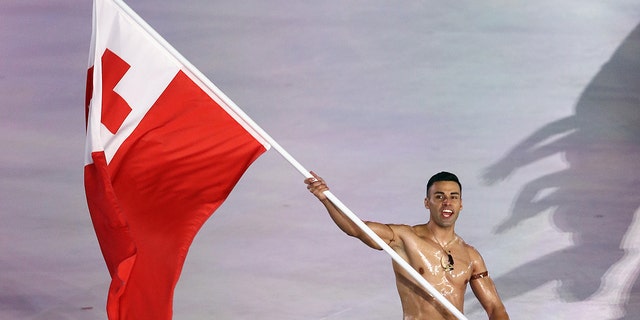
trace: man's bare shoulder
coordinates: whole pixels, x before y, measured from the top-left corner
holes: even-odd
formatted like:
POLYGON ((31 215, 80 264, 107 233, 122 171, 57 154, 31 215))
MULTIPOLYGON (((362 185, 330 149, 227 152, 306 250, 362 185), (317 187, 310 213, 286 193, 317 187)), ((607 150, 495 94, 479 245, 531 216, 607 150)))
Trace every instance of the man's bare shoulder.
POLYGON ((409 225, 403 224, 386 224, 396 233, 401 233, 414 232, 412 229, 413 227, 409 225))
POLYGON ((393 230, 394 234, 401 238, 405 238, 406 239, 418 236, 419 237, 421 233, 419 227, 417 230, 416 226, 409 225, 405 224, 387 224, 387 226, 388 226, 393 230))
POLYGON ((461 237, 458 237, 459 241, 459 242, 470 255, 480 255, 479 251, 473 246, 464 241, 461 237))
POLYGON ((413 225, 401 224, 386 224, 389 226, 396 232, 410 233, 411 234, 418 235, 422 234, 426 232, 426 224, 413 225))
POLYGON ((423 239, 431 237, 431 234, 427 227, 427 224, 412 225, 402 224, 389 224, 395 234, 402 238, 406 240, 411 239, 423 239))
POLYGON ((475 265, 479 265, 483 267, 484 267, 484 261, 479 251, 473 246, 465 242, 460 238, 461 243, 471 260, 475 265))

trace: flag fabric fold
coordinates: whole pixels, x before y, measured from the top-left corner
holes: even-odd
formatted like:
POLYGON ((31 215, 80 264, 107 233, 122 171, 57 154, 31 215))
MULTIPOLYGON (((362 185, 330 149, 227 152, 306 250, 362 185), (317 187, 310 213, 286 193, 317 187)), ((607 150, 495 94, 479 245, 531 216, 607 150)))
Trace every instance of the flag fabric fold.
POLYGON ((154 320, 171 319, 173 294, 190 245, 201 226, 223 202, 251 163, 271 147, 240 109, 213 85, 203 81, 199 73, 128 7, 120 0, 95 0, 86 100, 87 132, 84 175, 87 201, 92 221, 111 279, 107 301, 107 313, 110 320, 154 320))

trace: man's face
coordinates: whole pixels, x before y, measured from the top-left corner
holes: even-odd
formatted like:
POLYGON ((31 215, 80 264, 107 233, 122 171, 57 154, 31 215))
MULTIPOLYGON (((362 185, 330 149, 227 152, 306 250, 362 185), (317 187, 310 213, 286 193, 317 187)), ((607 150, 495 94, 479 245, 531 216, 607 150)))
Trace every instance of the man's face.
POLYGON ((427 196, 425 200, 425 206, 430 212, 430 216, 431 220, 441 227, 449 227, 454 225, 462 208, 461 190, 458 184, 452 181, 437 181, 430 188, 427 196))

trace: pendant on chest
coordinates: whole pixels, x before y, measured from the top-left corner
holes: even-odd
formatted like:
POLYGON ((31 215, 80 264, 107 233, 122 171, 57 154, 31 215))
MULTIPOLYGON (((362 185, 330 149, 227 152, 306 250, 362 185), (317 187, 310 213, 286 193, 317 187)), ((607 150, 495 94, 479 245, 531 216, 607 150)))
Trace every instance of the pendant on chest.
POLYGON ((440 260, 442 268, 445 270, 443 271, 450 271, 454 270, 454 261, 450 251, 446 252, 446 255, 443 255, 440 260))

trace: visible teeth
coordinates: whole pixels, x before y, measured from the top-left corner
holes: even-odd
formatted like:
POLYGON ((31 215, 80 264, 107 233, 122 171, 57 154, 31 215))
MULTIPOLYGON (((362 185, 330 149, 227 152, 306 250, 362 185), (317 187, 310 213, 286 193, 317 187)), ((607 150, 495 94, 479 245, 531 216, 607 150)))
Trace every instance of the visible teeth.
POLYGON ((452 210, 443 210, 444 213, 452 213, 452 210))

